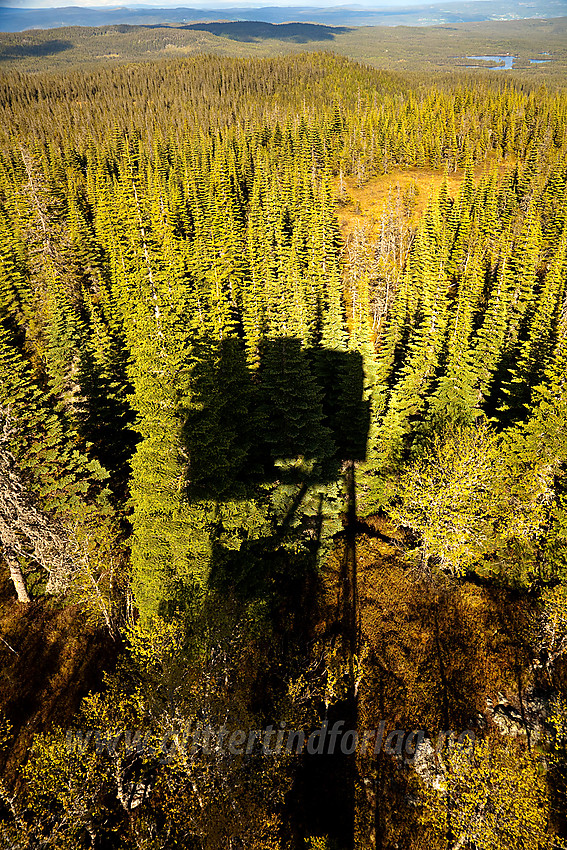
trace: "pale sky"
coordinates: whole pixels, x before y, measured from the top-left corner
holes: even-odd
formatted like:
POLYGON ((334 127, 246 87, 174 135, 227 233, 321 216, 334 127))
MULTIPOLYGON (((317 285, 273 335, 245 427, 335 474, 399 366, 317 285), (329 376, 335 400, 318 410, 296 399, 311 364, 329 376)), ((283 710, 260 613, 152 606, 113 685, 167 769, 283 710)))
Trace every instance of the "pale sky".
MULTIPOLYGON (((348 2, 341 3, 340 0, 0 0, 0 7, 23 8, 49 8, 69 6, 102 7, 110 8, 147 6, 156 8, 175 7, 205 9, 225 7, 252 6, 256 8, 276 6, 277 7, 300 6, 304 8, 315 7, 328 7, 356 9, 390 10, 396 8, 413 9, 433 5, 438 6, 440 0, 388 0, 348 2)), ((449 7, 459 5, 459 0, 450 0, 445 4, 449 7)), ((489 2, 489 0, 475 0, 475 2, 489 2)))

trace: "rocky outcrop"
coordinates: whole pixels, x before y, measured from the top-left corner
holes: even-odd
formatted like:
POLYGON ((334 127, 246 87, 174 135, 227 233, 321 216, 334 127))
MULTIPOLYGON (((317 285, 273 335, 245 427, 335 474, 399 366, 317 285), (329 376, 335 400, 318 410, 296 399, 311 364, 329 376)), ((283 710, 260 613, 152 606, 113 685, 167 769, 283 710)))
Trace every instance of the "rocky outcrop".
POLYGON ((503 736, 517 737, 522 736, 527 737, 531 743, 537 743, 545 733, 547 716, 549 711, 549 697, 538 691, 532 689, 523 694, 521 701, 518 696, 513 694, 510 698, 499 692, 496 700, 487 699, 486 719, 494 724, 503 736))

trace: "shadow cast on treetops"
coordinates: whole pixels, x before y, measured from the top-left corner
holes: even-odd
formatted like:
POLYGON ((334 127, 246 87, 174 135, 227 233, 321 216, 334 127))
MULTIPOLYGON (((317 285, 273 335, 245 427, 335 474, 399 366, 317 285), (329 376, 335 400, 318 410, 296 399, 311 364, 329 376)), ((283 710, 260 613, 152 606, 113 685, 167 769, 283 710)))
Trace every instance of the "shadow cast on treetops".
POLYGON ((231 499, 248 498, 258 486, 283 481, 289 483, 322 484, 337 480, 344 462, 365 460, 369 424, 369 402, 364 399, 364 373, 361 355, 357 352, 303 347, 299 338, 283 337, 265 341, 261 346, 257 369, 249 369, 240 339, 230 338, 215 344, 204 338, 196 351, 191 405, 187 412, 183 436, 189 459, 187 494, 190 499, 231 499))
POLYGON ((8 44, 0 47, 0 61, 26 57, 42 57, 72 49, 75 45, 68 40, 54 39, 41 42, 24 44, 8 44))
MULTIPOLYGON (((184 434, 189 463, 187 494, 190 500, 207 499, 218 504, 236 502, 240 539, 234 542, 234 530, 223 529, 224 511, 218 511, 218 525, 210 536, 210 569, 207 583, 215 613, 226 610, 236 632, 239 628, 239 616, 254 624, 252 632, 274 669, 294 669, 301 664, 317 623, 323 622, 328 601, 322 591, 320 564, 346 523, 352 529, 354 462, 365 460, 370 420, 370 402, 366 400, 363 361, 359 352, 303 347, 300 338, 286 337, 263 341, 255 368, 249 367, 241 340, 230 338, 220 343, 205 338, 197 350, 192 375, 193 397, 187 415, 184 434), (247 529, 245 500, 263 493, 269 508, 270 521, 259 534, 247 529)), ((338 608, 329 615, 346 641, 350 641, 354 614, 350 555, 356 559, 354 544, 343 549, 338 608)), ((339 818, 336 807, 327 804, 321 818, 325 831, 342 839, 352 831, 353 806, 347 804, 339 818)), ((271 714, 282 695, 280 678, 263 678, 259 673, 256 705, 271 714)), ((349 765, 340 764, 334 781, 321 776, 328 799, 342 800, 349 765)), ((298 798, 292 794, 287 801, 290 819, 306 820, 302 790, 298 798)), ((349 705, 336 706, 350 718, 349 705)))
POLYGON ((271 39, 294 42, 300 44, 316 41, 333 41, 336 35, 350 32, 352 28, 344 27, 333 27, 324 25, 308 23, 293 23, 275 24, 258 21, 235 21, 229 22, 195 23, 184 26, 183 29, 206 31, 214 35, 241 42, 254 42, 271 39))
POLYGON ((187 411, 183 437, 189 461, 186 496, 193 505, 204 500, 218 505, 219 523, 210 536, 211 558, 208 585, 215 592, 235 594, 245 604, 255 599, 280 607, 289 603, 297 615, 297 600, 303 596, 317 563, 321 547, 331 544, 333 534, 343 526, 340 517, 344 512, 343 472, 346 464, 365 459, 369 421, 369 404, 364 398, 364 372, 360 353, 319 348, 305 349, 298 338, 284 337, 262 343, 257 369, 249 368, 241 341, 230 337, 220 344, 204 338, 195 352, 191 404, 187 411), (271 523, 260 535, 248 529, 245 503, 252 498, 270 504, 271 523), (222 517, 228 505, 232 511, 241 514, 240 544, 236 546, 226 543, 222 517))

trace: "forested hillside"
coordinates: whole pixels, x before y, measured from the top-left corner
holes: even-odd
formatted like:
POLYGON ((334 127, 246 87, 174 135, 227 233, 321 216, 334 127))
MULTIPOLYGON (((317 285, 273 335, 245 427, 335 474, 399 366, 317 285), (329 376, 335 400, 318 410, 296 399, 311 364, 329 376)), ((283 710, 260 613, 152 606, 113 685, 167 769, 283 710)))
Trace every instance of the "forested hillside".
POLYGON ((496 79, 447 78, 437 84, 374 70, 331 55, 306 54, 271 60, 200 58, 48 75, 5 74, 0 80, 0 536, 3 570, 12 579, 12 608, 47 613, 73 612, 72 641, 108 642, 102 686, 84 675, 81 706, 68 733, 68 707, 43 719, 10 699, 26 669, 7 616, 2 634, 4 779, 0 788, 2 839, 5 847, 190 848, 560 848, 567 835, 567 478, 567 93, 496 79), (412 764, 397 745, 301 755, 252 744, 245 752, 184 745, 188 729, 312 730, 339 720, 346 730, 424 730, 412 764), (363 218, 359 198, 392 175, 379 213, 363 218), (440 754, 433 751, 439 730, 471 731, 474 750, 454 741, 440 754), (435 175, 438 191, 427 193, 421 175, 435 175))
MULTIPOLYGON (((265 23, 278 8, 243 10, 230 21, 230 9, 223 10, 224 22, 214 21, 220 12, 199 15, 198 10, 185 10, 185 19, 194 23, 165 24, 140 22, 136 25, 124 22, 105 26, 65 25, 60 16, 56 29, 37 29, 41 22, 35 9, 33 27, 23 32, 0 32, 0 67, 3 71, 40 72, 71 69, 80 66, 118 66, 124 63, 189 57, 197 53, 250 58, 273 57, 310 52, 330 51, 384 70, 425 73, 454 72, 472 66, 491 68, 491 64, 477 57, 496 54, 514 57, 513 66, 505 72, 507 76, 526 78, 532 83, 552 80, 562 86, 567 70, 567 20, 564 6, 555 10, 555 17, 524 20, 496 20, 428 26, 381 26, 351 26, 350 14, 344 7, 335 12, 328 24, 325 20, 325 8, 312 9, 309 16, 302 15, 300 7, 286 10, 282 20, 300 21, 293 23, 265 23), (320 23, 301 23, 306 18, 320 23)), ((69 14, 82 16, 85 8, 75 7, 69 14)), ((8 12, 0 12, 0 27, 8 28, 4 23, 8 12)), ((97 13, 120 16, 120 9, 97 13)), ((61 14, 61 10, 45 10, 46 15, 61 14)), ((136 15, 133 10, 125 13, 127 20, 136 15)), ((489 0, 477 0, 486 9, 489 0)), ((33 10, 19 10, 26 16, 33 10)))

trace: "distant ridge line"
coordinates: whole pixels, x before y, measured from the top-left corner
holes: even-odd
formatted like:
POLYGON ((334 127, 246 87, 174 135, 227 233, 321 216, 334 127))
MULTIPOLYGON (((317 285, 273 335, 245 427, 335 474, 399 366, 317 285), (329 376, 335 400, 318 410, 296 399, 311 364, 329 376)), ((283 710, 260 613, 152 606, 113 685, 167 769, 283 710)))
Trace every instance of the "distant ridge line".
POLYGON ((314 23, 337 26, 424 26, 491 21, 558 18, 567 15, 567 0, 539 0, 536 12, 522 5, 520 0, 473 0, 469 2, 430 3, 409 1, 404 7, 365 7, 353 5, 323 7, 313 6, 280 6, 272 5, 246 8, 234 7, 203 9, 186 6, 147 6, 138 4, 109 6, 67 6, 30 8, 11 6, 0 7, 0 31, 17 32, 29 29, 47 29, 66 26, 105 26, 117 24, 140 25, 210 22, 225 20, 262 22, 276 24, 293 22, 314 23))

